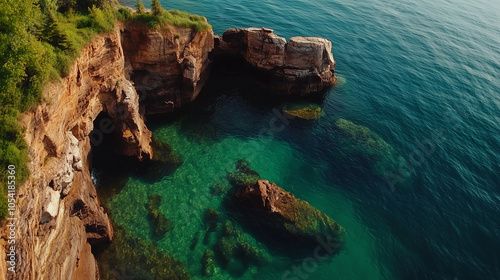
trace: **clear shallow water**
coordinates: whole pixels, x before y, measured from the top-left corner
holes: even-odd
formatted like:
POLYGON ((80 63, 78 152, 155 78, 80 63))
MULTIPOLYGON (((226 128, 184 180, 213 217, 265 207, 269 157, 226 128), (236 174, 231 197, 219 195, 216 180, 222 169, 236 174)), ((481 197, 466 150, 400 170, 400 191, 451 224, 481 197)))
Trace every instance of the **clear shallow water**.
MULTIPOLYGON (((202 245, 192 252, 186 249, 195 233, 203 227, 201 218, 205 209, 211 207, 230 217, 220 205, 220 197, 210 195, 209 186, 223 176, 237 158, 248 158, 253 168, 264 178, 271 180, 328 214, 346 228, 349 233, 345 250, 310 275, 311 279, 500 279, 500 157, 500 30, 500 6, 499 2, 431 1, 370 1, 362 2, 336 1, 167 1, 162 6, 205 15, 219 35, 229 27, 264 26, 274 28, 276 33, 287 38, 297 35, 326 37, 333 42, 338 74, 347 81, 329 92, 322 104, 325 115, 316 121, 291 120, 289 125, 268 142, 257 137, 260 130, 269 126, 275 108, 280 108, 281 104, 266 105, 241 95, 252 93, 232 83, 217 83, 208 91, 216 97, 198 103, 204 114, 188 110, 183 117, 153 127, 155 136, 171 145, 184 162, 176 171, 159 182, 153 183, 132 176, 121 191, 106 203, 116 224, 123 225, 133 236, 150 239, 145 204, 149 195, 157 193, 163 195, 162 212, 174 221, 174 230, 158 243, 158 247, 186 263, 194 276, 199 273, 202 245), (356 161, 337 162, 340 151, 332 125, 340 117, 370 128, 387 141, 409 162, 420 142, 442 134, 438 146, 413 165, 414 173, 406 186, 392 190, 384 180, 374 180, 372 176, 358 176, 365 171, 356 161), (254 157, 254 147, 262 147, 254 157)), ((271 264, 258 270, 254 269, 242 277, 261 279, 278 279, 295 262, 279 256, 273 256, 271 264)), ((221 270, 220 279, 232 277, 221 270)))

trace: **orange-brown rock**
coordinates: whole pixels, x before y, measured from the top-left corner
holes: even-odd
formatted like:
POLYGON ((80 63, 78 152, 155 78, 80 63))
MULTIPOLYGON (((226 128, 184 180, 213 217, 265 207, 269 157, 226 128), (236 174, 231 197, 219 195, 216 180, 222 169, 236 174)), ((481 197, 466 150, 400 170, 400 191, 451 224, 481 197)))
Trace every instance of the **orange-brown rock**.
POLYGON ((222 37, 215 37, 215 56, 219 58, 238 54, 250 65, 256 70, 262 72, 261 84, 279 93, 289 95, 307 95, 321 92, 335 84, 337 79, 334 74, 335 62, 332 52, 332 43, 327 39, 315 37, 292 37, 288 43, 285 38, 277 36, 272 29, 264 28, 233 28, 224 32, 222 37))
POLYGON ((214 43, 212 30, 198 32, 193 29, 172 26, 166 29, 151 30, 144 26, 136 24, 127 25, 122 34, 123 47, 125 53, 127 69, 134 84, 141 97, 141 102, 145 107, 146 114, 154 114, 170 112, 184 104, 192 101, 196 98, 208 77, 208 72, 209 63, 208 54, 213 48, 214 43))
MULTIPOLYGON (((23 115, 22 123, 26 129, 25 139, 29 147, 29 157, 30 179, 18 190, 17 231, 18 240, 16 274, 8 274, 10 279, 99 279, 99 273, 93 252, 113 239, 113 231, 109 218, 101 206, 90 174, 89 157, 91 142, 95 146, 101 143, 106 134, 113 134, 118 142, 115 146, 117 152, 143 160, 153 159, 152 135, 144 123, 140 103, 145 105, 149 114, 168 112, 186 102, 192 101, 198 94, 208 74, 208 53, 213 47, 212 31, 196 32, 189 28, 170 27, 159 31, 149 30, 139 25, 119 26, 112 32, 99 36, 84 48, 66 77, 45 87, 44 102, 23 115), (101 113, 106 114, 99 123, 93 124, 101 113)), ((0 262, 0 269, 4 271, 6 262, 0 262)))
POLYGON ((296 247, 304 247, 317 246, 318 239, 331 241, 335 244, 334 249, 340 248, 345 235, 345 229, 327 215, 315 208, 305 201, 299 199, 289 192, 266 180, 258 180, 257 183, 242 187, 236 192, 235 196, 241 212, 251 221, 250 225, 256 228, 260 233, 274 240, 275 243, 288 247, 292 245, 296 247))
POLYGON ((151 133, 147 128, 139 111, 138 97, 131 83, 125 77, 123 52, 120 33, 118 29, 111 33, 98 37, 82 50, 81 54, 72 67, 68 76, 47 86, 44 92, 45 102, 25 114, 22 121, 26 129, 25 138, 29 147, 30 157, 29 166, 31 173, 28 183, 18 189, 17 232, 17 257, 16 274, 8 274, 11 279, 79 279, 82 275, 86 275, 85 279, 98 279, 98 268, 90 248, 96 249, 110 241, 113 236, 113 231, 109 218, 101 206, 91 178, 88 159, 94 126, 93 122, 99 113, 107 112, 110 117, 106 133, 115 133, 121 137, 122 144, 119 149, 122 153, 143 159, 152 158, 151 133))

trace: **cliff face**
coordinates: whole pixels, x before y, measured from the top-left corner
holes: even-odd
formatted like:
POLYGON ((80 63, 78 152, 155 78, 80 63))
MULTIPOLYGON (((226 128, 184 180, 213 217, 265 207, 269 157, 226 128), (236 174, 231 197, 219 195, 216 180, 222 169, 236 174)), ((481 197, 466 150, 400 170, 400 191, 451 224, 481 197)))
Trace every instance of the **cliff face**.
POLYGON ((97 145, 99 133, 115 133, 121 136, 121 150, 124 154, 133 155, 143 159, 152 157, 151 135, 138 111, 138 97, 131 83, 124 78, 124 59, 120 38, 120 34, 117 30, 111 34, 97 38, 83 50, 67 77, 46 87, 44 94, 48 101, 40 105, 25 115, 23 121, 26 131, 25 138, 30 150, 30 160, 29 164, 31 173, 29 180, 18 192, 17 227, 17 252, 19 261, 16 268, 16 275, 8 274, 11 279, 97 279, 98 269, 91 251, 92 246, 101 246, 113 238, 113 231, 109 220, 100 204, 90 175, 89 156, 92 141, 97 145), (91 134, 94 127, 93 122, 100 112, 107 112, 110 117, 107 124, 98 128, 91 134))
POLYGON ((197 32, 191 29, 172 27, 167 30, 149 30, 145 27, 140 25, 132 25, 126 27, 122 34, 127 68, 141 98, 141 105, 144 105, 146 114, 154 114, 170 112, 184 104, 194 100, 199 93, 209 75, 209 63, 208 54, 213 48, 214 42, 212 30, 197 32))
POLYGON ((222 37, 218 36, 215 39, 215 57, 223 59, 228 56, 238 56, 243 58, 253 69, 262 73, 260 81, 266 87, 278 93, 286 95, 306 95, 321 92, 335 84, 337 79, 334 74, 335 62, 332 52, 332 43, 327 39, 315 37, 292 37, 288 43, 285 38, 277 36, 272 29, 264 28, 233 28, 225 31, 222 37))
MULTIPOLYGON (((98 269, 92 251, 112 240, 113 230, 109 219, 100 204, 90 173, 90 157, 91 143, 98 146, 105 135, 112 133, 119 139, 116 148, 120 153, 144 160, 152 158, 151 133, 147 128, 139 111, 139 95, 129 77, 137 81, 136 86, 148 94, 145 104, 154 104, 159 98, 166 102, 150 108, 153 113, 169 111, 183 103, 193 100, 199 92, 207 75, 208 53, 213 45, 212 31, 198 33, 182 28, 160 31, 148 31, 140 27, 128 27, 99 37, 83 50, 67 77, 46 87, 44 94, 48 100, 26 114, 22 121, 26 129, 26 141, 30 148, 30 167, 31 175, 28 182, 18 191, 17 228, 17 257, 16 274, 6 274, 12 279, 98 279, 98 269), (102 111, 107 116, 95 125, 94 121, 102 111)), ((5 269, 5 261, 0 268, 5 269)))

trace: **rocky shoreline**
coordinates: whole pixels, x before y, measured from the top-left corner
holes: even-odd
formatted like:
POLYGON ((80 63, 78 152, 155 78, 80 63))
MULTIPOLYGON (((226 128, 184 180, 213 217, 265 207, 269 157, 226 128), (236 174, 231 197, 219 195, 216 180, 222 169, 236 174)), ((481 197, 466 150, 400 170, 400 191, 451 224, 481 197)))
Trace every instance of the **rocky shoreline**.
POLYGON ((151 30, 139 25, 118 26, 113 32, 100 36, 82 50, 80 56, 73 65, 68 76, 46 87, 44 93, 47 101, 24 114, 22 122, 26 129, 25 138, 30 150, 30 178, 18 192, 19 203, 16 217, 19 223, 16 232, 19 237, 17 246, 18 260, 15 277, 11 273, 8 279, 99 279, 99 272, 93 252, 106 245, 113 239, 113 230, 109 217, 101 206, 90 173, 89 155, 92 147, 101 140, 104 134, 114 133, 117 142, 116 149, 122 154, 146 161, 153 158, 152 135, 145 124, 144 116, 171 112, 196 98, 208 78, 212 60, 222 60, 237 56, 242 58, 265 78, 259 82, 280 95, 306 95, 320 93, 334 84, 336 80, 334 73, 335 62, 331 50, 331 42, 321 38, 293 37, 289 42, 265 28, 230 29, 221 36, 214 36, 212 30, 197 32, 188 28, 173 27, 161 31, 151 30), (96 127, 94 122, 102 113, 107 116, 96 127))

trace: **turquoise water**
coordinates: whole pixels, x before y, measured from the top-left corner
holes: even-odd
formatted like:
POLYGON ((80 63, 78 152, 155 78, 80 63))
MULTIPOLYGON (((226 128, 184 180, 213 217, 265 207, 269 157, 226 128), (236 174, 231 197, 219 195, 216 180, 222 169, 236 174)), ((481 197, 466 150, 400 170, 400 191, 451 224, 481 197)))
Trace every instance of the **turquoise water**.
MULTIPOLYGON (((111 198, 105 201, 114 222, 135 237, 156 242, 157 248, 172 255, 187 266, 193 278, 202 278, 200 262, 205 248, 213 247, 215 241, 199 242, 193 251, 189 249, 194 235, 204 230, 203 213, 208 208, 215 208, 224 220, 232 220, 238 227, 242 226, 222 204, 222 196, 212 195, 210 188, 214 183, 225 180, 226 172, 234 167, 234 160, 245 158, 261 176, 292 192, 338 221, 348 232, 345 249, 307 274, 308 279, 500 279, 500 124, 500 2, 432 1, 403 1, 371 0, 361 2, 343 1, 172 1, 162 2, 163 6, 205 15, 218 34, 231 27, 266 26, 283 36, 321 36, 331 40, 337 64, 336 72, 344 82, 332 89, 321 103, 324 115, 316 121, 293 119, 271 137, 259 137, 259 131, 269 127, 284 105, 280 101, 266 102, 256 97, 256 89, 242 85, 235 77, 215 77, 197 103, 169 120, 149 123, 155 136, 170 145, 183 161, 177 169, 160 180, 147 180, 138 175, 130 175, 111 198), (383 177, 373 175, 369 164, 350 153, 334 125, 341 118, 365 126, 385 140, 409 165, 389 172, 405 179, 394 187, 383 177), (174 229, 158 240, 153 240, 145 206, 151 194, 160 194, 163 200, 159 210, 174 222, 174 229)), ((281 279, 285 272, 302 260, 282 256, 247 232, 245 237, 252 245, 265 251, 270 257, 269 262, 261 266, 251 266, 238 276, 218 267, 215 279, 281 279)))

